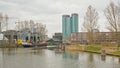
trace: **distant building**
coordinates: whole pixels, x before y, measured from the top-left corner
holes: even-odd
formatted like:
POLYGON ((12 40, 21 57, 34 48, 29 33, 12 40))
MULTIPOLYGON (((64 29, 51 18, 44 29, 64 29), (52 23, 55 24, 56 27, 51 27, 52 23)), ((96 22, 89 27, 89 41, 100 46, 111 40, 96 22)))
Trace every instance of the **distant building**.
POLYGON ((63 38, 65 38, 69 36, 71 32, 71 23, 70 18, 72 18, 68 15, 63 15, 62 18, 62 28, 63 38))
POLYGON ((40 37, 39 33, 35 32, 28 31, 30 30, 28 29, 24 29, 20 31, 12 30, 3 31, 2 33, 4 36, 4 37, 8 39, 8 43, 16 43, 16 40, 21 39, 23 41, 27 41, 36 42, 40 41, 40 37))
POLYGON ((50 39, 46 41, 48 44, 49 45, 57 45, 61 44, 61 41, 59 39, 53 38, 51 39, 50 39))
POLYGON ((8 31, 4 31, 2 32, 4 36, 8 41, 8 43, 15 43, 17 39, 17 31, 13 30, 6 30, 8 31))
POLYGON ((73 13, 70 18, 70 15, 63 15, 62 18, 62 36, 64 42, 67 38, 69 38, 71 33, 74 32, 78 32, 78 14, 74 13, 73 13))
POLYGON ((73 15, 72 13, 71 19, 72 23, 71 21, 71 29, 72 27, 71 32, 78 32, 78 14, 74 13, 73 15))
MULTIPOLYGON (((117 39, 116 41, 116 36, 114 35, 119 35, 117 36, 120 40, 120 32, 117 33, 113 32, 94 32, 93 35, 93 42, 96 44, 100 44, 106 42, 111 42, 112 43, 113 42, 114 43, 118 41, 117 39)), ((77 43, 84 44, 88 44, 89 42, 88 36, 88 32, 80 32, 76 33, 71 33, 70 39, 71 43, 77 43)))
POLYGON ((62 33, 56 33, 53 35, 53 39, 57 39, 61 41, 62 43, 62 33))

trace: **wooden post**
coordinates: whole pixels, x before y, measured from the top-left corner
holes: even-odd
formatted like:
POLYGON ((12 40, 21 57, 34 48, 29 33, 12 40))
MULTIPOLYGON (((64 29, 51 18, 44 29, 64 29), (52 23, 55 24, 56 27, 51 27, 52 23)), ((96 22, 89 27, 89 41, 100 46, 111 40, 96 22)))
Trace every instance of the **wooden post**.
POLYGON ((105 49, 102 48, 101 51, 101 55, 106 55, 105 49))

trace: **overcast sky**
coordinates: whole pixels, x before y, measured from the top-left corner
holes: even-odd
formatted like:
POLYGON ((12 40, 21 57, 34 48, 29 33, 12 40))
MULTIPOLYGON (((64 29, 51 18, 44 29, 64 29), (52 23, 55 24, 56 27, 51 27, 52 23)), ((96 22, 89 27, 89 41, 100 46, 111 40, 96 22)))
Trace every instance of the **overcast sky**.
MULTIPOLYGON (((4 14, 8 14, 8 16, 13 17, 18 17, 20 20, 29 19, 27 20, 32 19, 36 21, 40 21, 42 23, 46 25, 48 31, 48 35, 51 36, 56 32, 62 32, 62 15, 65 14, 77 13, 79 14, 79 31, 83 31, 81 29, 83 21, 84 16, 87 8, 90 4, 91 5, 98 11, 99 15, 99 22, 101 26, 100 27, 101 31, 104 31, 105 30, 103 24, 104 26, 106 21, 104 15, 103 16, 103 11, 108 4, 112 1, 114 1, 116 3, 120 0, 0 0, 0 12, 4 14)), ((9 28, 14 29, 13 27, 9 27, 9 28)), ((10 21, 9 24, 11 23, 10 21)))

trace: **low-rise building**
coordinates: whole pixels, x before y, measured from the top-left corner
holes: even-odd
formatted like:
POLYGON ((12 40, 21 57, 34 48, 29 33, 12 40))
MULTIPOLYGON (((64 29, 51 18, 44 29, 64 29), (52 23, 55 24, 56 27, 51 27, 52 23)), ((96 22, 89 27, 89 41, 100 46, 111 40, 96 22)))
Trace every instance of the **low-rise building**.
POLYGON ((53 39, 58 39, 61 44, 62 42, 62 33, 56 33, 53 35, 53 39))
POLYGON ((15 43, 17 39, 17 31, 13 30, 6 30, 8 31, 4 31, 2 32, 4 36, 4 38, 8 39, 8 42, 5 43, 15 43))
MULTIPOLYGON (((120 32, 114 33, 116 32, 93 32, 92 36, 93 34, 93 40, 92 41, 96 44, 100 44, 106 42, 114 42, 112 43, 118 42, 118 41, 120 38, 120 32)), ((88 44, 89 42, 89 36, 88 38, 89 34, 88 32, 80 32, 78 33, 71 33, 70 39, 71 43, 77 43, 84 44, 88 44)))

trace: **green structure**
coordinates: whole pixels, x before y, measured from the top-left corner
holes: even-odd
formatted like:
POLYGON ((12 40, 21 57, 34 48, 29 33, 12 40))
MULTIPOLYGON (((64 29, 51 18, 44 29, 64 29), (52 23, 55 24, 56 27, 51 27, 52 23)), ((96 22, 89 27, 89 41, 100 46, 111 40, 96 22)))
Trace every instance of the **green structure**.
POLYGON ((62 38, 65 39, 69 37, 72 32, 78 32, 78 14, 77 13, 73 13, 70 18, 70 15, 63 15, 62 18, 62 38))

